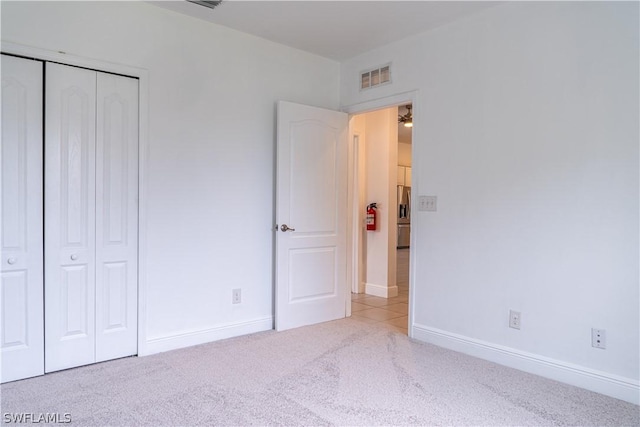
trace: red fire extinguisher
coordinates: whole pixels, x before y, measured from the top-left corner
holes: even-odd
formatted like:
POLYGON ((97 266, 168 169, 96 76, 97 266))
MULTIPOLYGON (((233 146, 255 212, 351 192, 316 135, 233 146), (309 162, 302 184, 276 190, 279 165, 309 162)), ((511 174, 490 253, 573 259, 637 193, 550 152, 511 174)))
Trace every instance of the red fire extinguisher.
POLYGON ((366 217, 366 225, 367 231, 375 231, 377 226, 377 205, 376 203, 372 203, 367 206, 366 217))

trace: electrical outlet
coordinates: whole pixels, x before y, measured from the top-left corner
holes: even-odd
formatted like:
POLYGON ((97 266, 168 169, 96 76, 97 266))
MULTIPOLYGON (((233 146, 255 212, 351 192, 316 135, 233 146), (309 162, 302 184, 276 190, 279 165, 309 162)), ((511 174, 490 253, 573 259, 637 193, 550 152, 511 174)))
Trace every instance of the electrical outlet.
POLYGON ((518 329, 519 331, 521 324, 521 313, 513 310, 510 310, 509 315, 509 327, 511 328, 518 329))
POLYGON ((606 349, 606 330, 602 329, 600 329, 592 328, 592 347, 596 348, 605 349, 606 349))
POLYGON ((232 292, 232 302, 233 304, 237 304, 241 303, 241 289, 233 289, 232 292))

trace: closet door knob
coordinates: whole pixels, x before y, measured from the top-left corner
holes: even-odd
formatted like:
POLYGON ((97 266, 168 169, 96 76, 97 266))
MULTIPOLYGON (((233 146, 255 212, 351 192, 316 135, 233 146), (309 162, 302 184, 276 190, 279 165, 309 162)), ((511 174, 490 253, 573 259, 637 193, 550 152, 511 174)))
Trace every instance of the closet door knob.
POLYGON ((7 259, 7 263, 11 265, 15 264, 17 261, 17 259, 13 257, 11 257, 7 259))
POLYGON ((78 255, 76 254, 72 254, 70 257, 70 259, 74 261, 78 259, 78 255))

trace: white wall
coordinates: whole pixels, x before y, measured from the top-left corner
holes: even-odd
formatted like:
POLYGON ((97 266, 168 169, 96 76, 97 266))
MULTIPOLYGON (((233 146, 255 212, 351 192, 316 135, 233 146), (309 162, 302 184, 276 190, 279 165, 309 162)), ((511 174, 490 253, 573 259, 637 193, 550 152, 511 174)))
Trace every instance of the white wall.
POLYGON ((367 113, 363 115, 365 124, 366 180, 366 204, 377 202, 377 229, 366 233, 366 279, 365 293, 383 297, 392 297, 397 296, 398 292, 396 281, 396 232, 397 228, 396 201, 397 155, 397 107, 367 113))
POLYGON ((334 109, 338 106, 339 65, 335 62, 188 17, 142 2, 6 2, 2 1, 2 40, 147 69, 149 78, 149 143, 146 168, 146 224, 147 241, 146 250, 146 318, 147 352, 158 351, 262 329, 270 329, 272 324, 273 264, 275 104, 280 99, 334 109), (232 288, 242 288, 242 304, 231 305, 232 288))
POLYGON ((438 195, 438 212, 413 212, 413 336, 630 400, 638 403, 639 355, 639 262, 638 3, 516 2, 505 4, 435 30, 366 53, 342 64, 341 104, 348 106, 416 89, 413 173, 414 195, 438 195), (393 84, 362 92, 357 88, 358 71, 392 61, 393 84), (590 328, 595 327, 607 330, 607 350, 591 348, 590 328), (522 328, 518 331, 507 327, 508 309, 522 311, 522 328))

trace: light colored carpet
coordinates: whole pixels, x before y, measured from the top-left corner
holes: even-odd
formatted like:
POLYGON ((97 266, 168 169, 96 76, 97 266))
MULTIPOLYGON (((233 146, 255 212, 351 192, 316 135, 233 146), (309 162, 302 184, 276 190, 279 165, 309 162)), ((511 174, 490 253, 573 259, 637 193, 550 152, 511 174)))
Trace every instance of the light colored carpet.
POLYGON ((3 385, 1 390, 3 421, 6 413, 70 413, 73 425, 293 425, 493 425, 559 425, 640 426, 639 407, 631 404, 410 339, 381 325, 369 325, 350 318, 279 333, 270 331, 141 358, 127 358, 65 371, 3 385))

